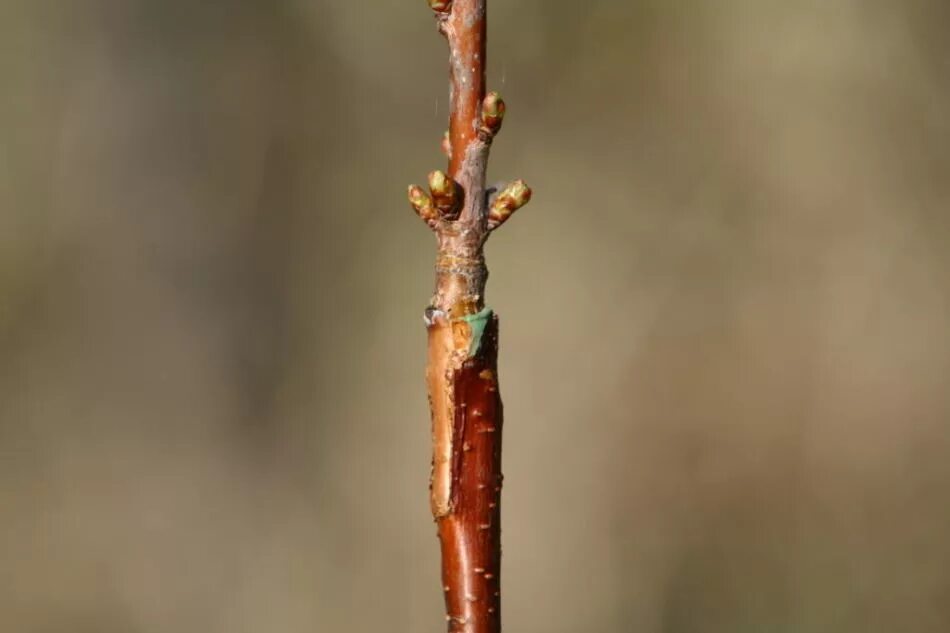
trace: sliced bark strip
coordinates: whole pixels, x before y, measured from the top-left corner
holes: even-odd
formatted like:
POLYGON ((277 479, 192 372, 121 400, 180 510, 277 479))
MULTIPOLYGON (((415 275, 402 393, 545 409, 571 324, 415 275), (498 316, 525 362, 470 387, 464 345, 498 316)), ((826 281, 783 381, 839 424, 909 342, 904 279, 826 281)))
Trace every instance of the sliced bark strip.
POLYGON ((443 559, 443 579, 449 631, 455 633, 498 633, 500 629, 500 520, 502 407, 497 380, 498 319, 492 315, 486 322, 477 353, 464 361, 453 377, 454 409, 452 452, 451 512, 437 519, 443 559))
POLYGON ((426 375, 432 424, 432 470, 430 478, 430 506, 435 518, 448 514, 452 479, 451 475, 453 412, 453 401, 454 397, 451 379, 455 372, 451 365, 454 354, 454 339, 452 325, 445 316, 436 316, 428 325, 428 359, 426 375))

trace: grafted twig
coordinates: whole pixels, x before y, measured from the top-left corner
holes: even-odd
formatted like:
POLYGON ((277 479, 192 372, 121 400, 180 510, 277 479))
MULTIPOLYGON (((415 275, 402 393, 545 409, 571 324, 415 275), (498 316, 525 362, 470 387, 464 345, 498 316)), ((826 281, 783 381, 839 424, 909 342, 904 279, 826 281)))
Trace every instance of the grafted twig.
POLYGON ((448 173, 434 171, 428 177, 429 193, 417 185, 409 188, 410 204, 436 235, 438 245, 435 292, 424 315, 428 334, 427 382, 432 420, 433 450, 430 503, 441 543, 443 587, 450 633, 498 633, 500 629, 500 520, 502 407, 497 382, 497 353, 498 319, 483 301, 487 275, 482 248, 489 234, 529 200, 532 192, 522 180, 513 181, 490 201, 485 184, 489 147, 501 128, 506 106, 499 94, 485 92, 486 32, 486 0, 427 0, 436 15, 438 28, 448 41, 450 57, 450 127, 441 145, 449 160, 448 173))

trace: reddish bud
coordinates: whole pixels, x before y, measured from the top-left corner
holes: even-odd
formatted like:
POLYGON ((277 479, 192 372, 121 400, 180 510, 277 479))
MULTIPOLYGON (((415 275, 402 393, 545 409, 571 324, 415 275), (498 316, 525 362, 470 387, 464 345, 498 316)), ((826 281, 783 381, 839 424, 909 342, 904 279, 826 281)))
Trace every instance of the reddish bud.
POLYGON ((434 204, 442 216, 453 220, 459 208, 460 198, 461 198, 458 185, 447 175, 439 169, 430 173, 428 177, 429 186, 434 204))
POLYGON ((506 106, 504 101, 498 93, 493 91, 487 94, 482 103, 481 118, 481 131, 489 136, 493 136, 497 134, 501 127, 506 110, 506 106))
POLYGON ((531 199, 532 191, 523 180, 519 179, 506 186, 496 197, 490 206, 488 217, 488 226, 492 229, 502 224, 517 210, 526 204, 531 199))
POLYGON ((431 226, 434 226, 438 218, 438 213, 430 196, 425 192, 423 188, 416 185, 411 185, 408 189, 408 196, 410 203, 417 214, 424 221, 431 226))
POLYGON ((452 153, 452 149, 449 130, 447 130, 444 134, 443 138, 441 142, 441 148, 443 152, 447 157, 451 158, 452 153))
POLYGON ((428 3, 431 9, 437 12, 443 13, 447 12, 451 10, 452 0, 428 0, 428 3))

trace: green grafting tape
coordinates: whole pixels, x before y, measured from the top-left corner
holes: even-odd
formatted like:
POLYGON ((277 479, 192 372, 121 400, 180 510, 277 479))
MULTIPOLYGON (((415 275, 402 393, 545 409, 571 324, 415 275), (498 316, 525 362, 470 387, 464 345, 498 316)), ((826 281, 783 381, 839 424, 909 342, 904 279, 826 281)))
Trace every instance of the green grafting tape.
POLYGON ((484 331, 493 315, 493 311, 486 307, 478 313, 461 317, 468 323, 471 329, 471 341, 470 345, 469 356, 473 357, 478 353, 484 331))

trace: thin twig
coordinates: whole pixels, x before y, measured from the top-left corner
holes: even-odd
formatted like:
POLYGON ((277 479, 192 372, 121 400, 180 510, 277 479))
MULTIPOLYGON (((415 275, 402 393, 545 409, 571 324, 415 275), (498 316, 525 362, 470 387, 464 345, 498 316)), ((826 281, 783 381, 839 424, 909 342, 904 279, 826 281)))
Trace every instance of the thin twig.
POLYGON ((441 543, 443 587, 450 633, 500 633, 500 520, 502 407, 497 380, 498 319, 483 301, 487 272, 482 249, 488 236, 531 198, 531 191, 522 180, 514 181, 490 200, 485 185, 488 155, 492 141, 501 128, 506 105, 497 93, 485 93, 486 31, 486 0, 429 0, 441 32, 448 41, 450 57, 450 100, 449 129, 441 145, 449 160, 448 173, 433 171, 428 177, 429 192, 418 186, 409 187, 409 200, 416 212, 436 234, 438 245, 435 292, 425 313, 428 336, 427 381, 432 419, 433 453, 430 500, 441 543))

